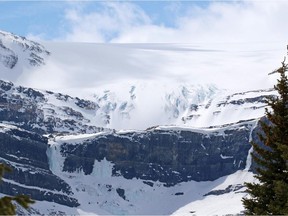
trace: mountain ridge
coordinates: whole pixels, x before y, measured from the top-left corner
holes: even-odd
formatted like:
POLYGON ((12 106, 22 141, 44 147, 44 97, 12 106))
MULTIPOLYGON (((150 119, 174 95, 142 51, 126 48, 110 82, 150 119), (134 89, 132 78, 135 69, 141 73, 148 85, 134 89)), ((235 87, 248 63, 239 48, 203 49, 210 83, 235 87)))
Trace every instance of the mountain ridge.
MULTIPOLYGON (((12 121, 9 117, 13 112, 18 115, 18 118, 25 118, 26 115, 39 112, 38 117, 34 116, 26 117, 31 119, 27 120, 32 128, 32 118, 34 123, 43 123, 34 126, 40 129, 44 125, 50 128, 50 132, 56 131, 60 132, 61 127, 63 132, 75 132, 79 131, 91 133, 107 128, 118 129, 137 129, 143 130, 158 125, 173 125, 187 127, 211 127, 219 125, 223 125, 237 122, 241 120, 248 120, 254 118, 258 118, 263 117, 266 105, 264 97, 276 95, 271 89, 244 92, 229 94, 217 94, 217 97, 203 95, 197 104, 198 99, 193 101, 194 97, 203 94, 202 86, 199 91, 197 88, 189 95, 192 99, 183 99, 183 94, 175 95, 175 92, 169 93, 161 92, 157 94, 163 99, 155 105, 150 104, 145 105, 145 101, 139 101, 142 93, 137 94, 137 90, 134 90, 133 96, 125 97, 121 99, 116 93, 106 90, 101 93, 90 96, 90 100, 77 97, 72 97, 66 94, 56 93, 51 91, 37 90, 16 85, 12 83, 0 80, 1 99, 1 105, 2 120, 12 121), (141 119, 146 119, 147 123, 141 123, 141 119), (159 120, 154 118, 155 116, 159 116, 159 120), (149 111, 144 112, 147 106, 149 111), (127 127, 118 127, 125 124, 127 127), (138 127, 130 127, 134 125, 138 127)), ((186 87, 180 86, 180 90, 186 87)))

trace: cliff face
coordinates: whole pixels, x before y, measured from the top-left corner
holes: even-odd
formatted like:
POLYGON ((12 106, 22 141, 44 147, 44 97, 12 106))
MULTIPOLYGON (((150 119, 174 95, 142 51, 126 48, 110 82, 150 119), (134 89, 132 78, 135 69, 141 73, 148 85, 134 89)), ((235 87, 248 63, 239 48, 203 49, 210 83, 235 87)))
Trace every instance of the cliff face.
POLYGON ((21 194, 25 194, 29 195, 36 200, 45 200, 73 207, 78 205, 77 200, 71 197, 72 193, 71 188, 68 184, 55 175, 50 171, 46 152, 48 147, 47 138, 41 136, 15 127, 10 125, 0 124, 0 163, 5 163, 14 170, 10 173, 5 174, 3 181, 0 185, 0 189, 1 193, 12 195, 21 194))
POLYGON ((159 181, 164 183, 168 186, 174 185, 180 182, 192 180, 199 181, 212 181, 220 177, 245 168, 248 152, 251 147, 249 140, 254 122, 247 122, 235 125, 217 129, 210 129, 195 131, 191 130, 169 129, 165 129, 157 128, 142 132, 115 133, 103 134, 76 144, 74 140, 67 142, 60 141, 62 138, 56 138, 59 142, 61 155, 65 158, 63 166, 63 171, 68 172, 75 172, 81 170, 87 175, 92 173, 95 161, 100 161, 105 158, 115 164, 113 168, 113 175, 121 175, 128 179, 136 178, 153 181, 159 181))
POLYGON ((13 173, 5 175, 4 182, 0 186, 0 192, 7 194, 25 193, 31 195, 32 199, 50 201, 72 207, 80 204, 73 192, 73 186, 60 176, 76 173, 82 173, 93 178, 99 178, 95 172, 103 161, 111 163, 112 173, 107 175, 121 176, 127 179, 139 179, 151 186, 158 181, 169 187, 179 183, 192 180, 199 181, 212 181, 220 177, 245 169, 248 152, 251 147, 249 142, 256 121, 249 121, 218 128, 214 128, 199 130, 185 130, 178 128, 156 128, 140 132, 102 132, 85 137, 81 135, 55 136, 46 137, 11 126, 3 124, 0 134, 0 162, 6 163, 13 168, 13 173), (55 170, 55 164, 59 168, 55 170))

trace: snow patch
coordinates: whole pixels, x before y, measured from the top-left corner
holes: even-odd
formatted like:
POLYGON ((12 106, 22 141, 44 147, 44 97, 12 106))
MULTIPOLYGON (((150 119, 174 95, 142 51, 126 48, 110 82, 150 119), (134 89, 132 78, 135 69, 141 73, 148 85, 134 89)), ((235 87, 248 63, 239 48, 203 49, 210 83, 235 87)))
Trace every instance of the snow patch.
POLYGON ((92 170, 91 176, 94 176, 98 178, 102 178, 103 179, 108 178, 112 176, 112 169, 114 165, 105 158, 101 161, 99 161, 95 160, 93 167, 93 172, 92 170))
POLYGON ((220 153, 220 157, 223 159, 230 159, 235 157, 232 156, 225 156, 221 154, 220 153))

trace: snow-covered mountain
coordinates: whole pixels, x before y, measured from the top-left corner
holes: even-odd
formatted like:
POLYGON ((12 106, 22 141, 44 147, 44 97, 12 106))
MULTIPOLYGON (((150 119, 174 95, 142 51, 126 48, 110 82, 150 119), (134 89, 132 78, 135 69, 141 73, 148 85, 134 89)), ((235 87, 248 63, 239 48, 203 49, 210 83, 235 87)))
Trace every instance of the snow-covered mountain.
POLYGON ((0 31, 0 73, 1 79, 11 80, 12 81, 16 81, 25 71, 33 69, 34 67, 38 67, 45 64, 45 59, 50 53, 43 46, 36 42, 28 40, 24 37, 18 36, 14 34, 2 31, 0 31))
MULTIPOLYGON (((90 61, 101 56, 86 44, 77 44, 71 47, 70 59, 65 59, 64 53, 54 53, 56 49, 50 51, 40 44, 12 34, 0 31, 0 70, 1 78, 9 81, 0 80, 0 162, 5 162, 14 169, 13 173, 6 175, 0 187, 0 194, 14 194, 23 193, 28 194, 37 201, 29 211, 18 208, 20 214, 40 214, 57 215, 70 214, 161 215, 187 215, 236 214, 242 211, 241 199, 245 194, 244 181, 253 181, 253 163, 250 157, 251 150, 250 140, 257 140, 258 124, 259 119, 264 116, 265 98, 277 94, 271 89, 239 91, 222 89, 212 84, 199 85, 157 80, 125 80, 87 87, 80 92, 71 91, 72 97, 67 93, 71 90, 66 89, 65 93, 19 85, 27 73, 39 75, 45 70, 51 70, 51 76, 57 76, 53 69, 57 71, 65 60, 72 66, 65 74, 80 72, 87 69, 93 71, 107 68, 90 68, 90 61), (77 48, 80 53, 87 52, 88 58, 81 61, 77 48), (88 64, 79 67, 80 62, 88 64), (72 62, 77 60, 77 68, 72 62)), ((126 50, 125 46, 115 45, 108 53, 116 49, 126 50)), ((128 58, 132 54, 127 52, 121 57, 128 58)), ((64 75, 63 82, 69 82, 68 76, 64 75)), ((69 47, 61 42, 60 47, 69 47)))
POLYGON ((202 127, 219 126, 247 120, 260 118, 264 115, 265 103, 265 97, 275 95, 274 90, 261 90, 236 93, 232 94, 223 90, 219 90, 212 86, 186 86, 182 85, 171 88, 167 87, 162 89, 158 86, 157 91, 153 91, 153 86, 143 84, 123 87, 120 92, 115 89, 99 91, 99 93, 90 96, 91 100, 82 99, 64 94, 18 86, 10 82, 0 80, 1 104, 0 115, 3 121, 15 122, 27 128, 51 133, 54 132, 78 132, 91 133, 100 131, 104 128, 121 130, 134 129, 142 130, 159 125, 172 125, 190 127, 202 127))
POLYGON ((246 120, 263 117, 265 109, 265 97, 275 95, 275 91, 273 89, 238 92, 219 89, 213 85, 189 85, 181 84, 170 85, 151 82, 144 82, 131 85, 125 85, 121 84, 106 86, 94 91, 98 92, 90 99, 97 103, 99 107, 97 111, 97 123, 104 127, 108 127, 118 129, 145 129, 152 126, 159 125, 172 125, 198 127, 203 127, 216 126, 233 123, 243 120, 246 120))

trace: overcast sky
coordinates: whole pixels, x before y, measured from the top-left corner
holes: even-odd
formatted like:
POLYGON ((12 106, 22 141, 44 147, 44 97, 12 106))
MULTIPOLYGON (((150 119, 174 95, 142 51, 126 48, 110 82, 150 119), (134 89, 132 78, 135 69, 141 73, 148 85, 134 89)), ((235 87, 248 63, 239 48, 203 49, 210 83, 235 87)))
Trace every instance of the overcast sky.
MULTIPOLYGON (((267 74, 274 68, 278 66, 286 52, 286 45, 288 41, 288 30, 287 26, 288 14, 288 1, 282 0, 274 0, 202 1, 72 1, 0 1, 0 29, 40 41, 58 41, 100 43, 144 43, 145 47, 138 45, 127 50, 133 58, 124 58, 121 52, 112 54, 106 53, 97 53, 97 55, 106 57, 106 61, 98 62, 94 59, 90 61, 99 69, 97 73, 92 67, 84 71, 77 71, 70 63, 57 71, 58 77, 64 77, 58 83, 63 86, 69 77, 71 84, 78 83, 94 85, 96 77, 98 83, 106 81, 108 74, 110 79, 114 77, 118 78, 127 76, 138 79, 168 76, 173 79, 188 81, 186 76, 195 81, 215 82, 220 85, 230 82, 229 88, 235 84, 259 87, 265 82, 267 74), (170 46, 152 46, 151 43, 168 43, 170 46), (86 79, 79 83, 79 78, 83 78, 86 72, 86 79), (108 60, 112 55, 115 60, 114 63, 108 60), (73 71, 66 69, 73 67, 73 71), (250 81, 258 79, 254 82, 250 81)), ((45 70, 24 78, 28 82, 40 83, 35 77, 43 78, 43 83, 50 85, 48 81, 52 68, 61 65, 59 59, 55 59, 49 71, 45 70)))

